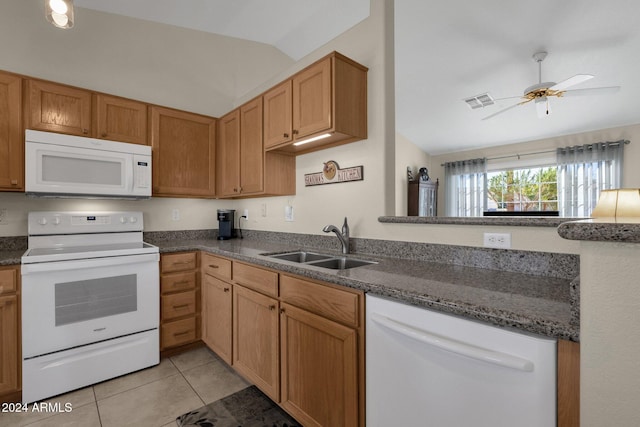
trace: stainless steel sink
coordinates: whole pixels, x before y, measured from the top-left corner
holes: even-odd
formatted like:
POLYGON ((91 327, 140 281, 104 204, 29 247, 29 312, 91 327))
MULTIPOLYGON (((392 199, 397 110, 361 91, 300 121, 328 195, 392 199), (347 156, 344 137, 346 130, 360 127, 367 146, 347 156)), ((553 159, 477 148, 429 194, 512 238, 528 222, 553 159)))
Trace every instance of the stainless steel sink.
POLYGON ((341 270, 345 269, 349 269, 372 264, 377 264, 377 262, 365 260, 342 257, 337 258, 333 258, 322 261, 315 262, 309 265, 312 265, 325 268, 341 270))
POLYGON ((269 257, 298 263, 304 263, 332 258, 334 256, 330 255, 322 254, 304 251, 297 251, 293 252, 285 253, 278 254, 268 255, 269 257))
POLYGON ((337 270, 349 269, 372 264, 377 264, 377 262, 340 256, 304 251, 296 251, 284 253, 279 253, 273 254, 269 253, 261 254, 271 258, 308 265, 337 270))

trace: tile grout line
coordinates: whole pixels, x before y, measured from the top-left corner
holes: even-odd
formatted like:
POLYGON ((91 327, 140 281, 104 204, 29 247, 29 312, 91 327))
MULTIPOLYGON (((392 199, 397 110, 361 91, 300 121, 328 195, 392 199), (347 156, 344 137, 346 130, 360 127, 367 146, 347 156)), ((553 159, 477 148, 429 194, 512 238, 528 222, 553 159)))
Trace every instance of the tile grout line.
POLYGON ((202 406, 206 405, 205 401, 204 400, 185 376, 182 370, 176 366, 174 362, 173 362, 170 357, 169 359, 174 366, 175 367, 186 382, 200 400, 202 402, 202 406))
POLYGON ((92 386, 92 390, 94 397, 94 399, 98 416, 98 419, 101 427, 103 426, 102 423, 100 412, 100 407, 99 409, 98 401, 94 386, 92 386))

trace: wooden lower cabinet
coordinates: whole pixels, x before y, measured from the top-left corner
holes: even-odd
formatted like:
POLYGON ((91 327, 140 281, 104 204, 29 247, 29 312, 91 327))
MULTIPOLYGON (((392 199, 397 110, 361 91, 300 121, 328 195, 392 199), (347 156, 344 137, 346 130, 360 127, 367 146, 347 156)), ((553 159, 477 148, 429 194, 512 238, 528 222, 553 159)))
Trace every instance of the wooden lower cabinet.
POLYGON ((280 402, 280 376, 279 345, 279 318, 278 314, 279 302, 275 299, 238 285, 233 285, 233 365, 235 369, 261 389, 268 396, 276 402, 280 402))
POLYGON ((232 365, 232 285, 209 275, 204 273, 201 285, 202 299, 202 341, 221 358, 228 364, 232 365))
POLYGON ((187 252, 183 253, 161 254, 160 263, 160 350, 171 348, 193 343, 200 339, 200 290, 198 274, 198 252, 187 252))
POLYGON ((281 406, 305 426, 316 426, 349 427, 358 425, 358 338, 356 330, 282 302, 280 318, 281 330, 281 406))
POLYGON ((558 427, 579 427, 580 423, 580 343, 563 340, 558 340, 557 386, 558 416, 558 427))
POLYGON ((20 373, 20 361, 21 357, 20 344, 20 282, 20 273, 19 266, 10 266, 8 267, 0 267, 0 402, 19 400, 19 392, 21 388, 20 373))

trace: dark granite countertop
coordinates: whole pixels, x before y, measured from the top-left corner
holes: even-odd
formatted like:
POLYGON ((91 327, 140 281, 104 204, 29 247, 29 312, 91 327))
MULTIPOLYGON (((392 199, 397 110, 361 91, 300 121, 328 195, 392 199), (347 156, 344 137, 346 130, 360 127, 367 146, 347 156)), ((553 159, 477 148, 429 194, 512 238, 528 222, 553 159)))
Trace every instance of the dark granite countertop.
POLYGON ((17 250, 0 250, 0 265, 4 266, 9 265, 19 265, 21 262, 21 258, 24 253, 26 249, 21 249, 17 250))
POLYGON ((568 221, 574 221, 581 218, 551 217, 506 216, 504 217, 495 217, 491 216, 483 217, 440 217, 398 216, 382 216, 377 219, 382 223, 413 224, 429 224, 452 225, 481 225, 504 226, 550 227, 556 227, 568 221))
POLYGON ((569 222, 563 223, 558 229, 558 234, 562 237, 569 240, 581 240, 588 241, 640 243, 640 218, 600 218, 569 222))
POLYGON ((159 240, 147 239, 150 243, 158 245, 161 253, 199 250, 314 279, 332 283, 395 299, 399 301, 490 323, 496 325, 562 339, 579 340, 578 320, 572 317, 572 312, 569 279, 432 262, 355 254, 349 256, 377 261, 379 263, 346 270, 333 270, 283 261, 268 257, 262 254, 302 249, 299 245, 249 239, 221 241, 209 239, 159 240))

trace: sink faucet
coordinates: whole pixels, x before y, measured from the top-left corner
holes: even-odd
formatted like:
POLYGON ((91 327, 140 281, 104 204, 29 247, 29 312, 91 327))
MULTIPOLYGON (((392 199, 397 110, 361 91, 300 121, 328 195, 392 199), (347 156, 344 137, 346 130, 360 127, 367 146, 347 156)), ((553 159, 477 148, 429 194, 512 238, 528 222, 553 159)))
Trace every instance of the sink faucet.
POLYGON ((327 233, 334 232, 340 241, 342 245, 342 254, 349 254, 349 227, 347 222, 347 218, 345 216, 344 221, 341 232, 336 226, 332 225, 327 225, 323 228, 323 232, 327 233))

